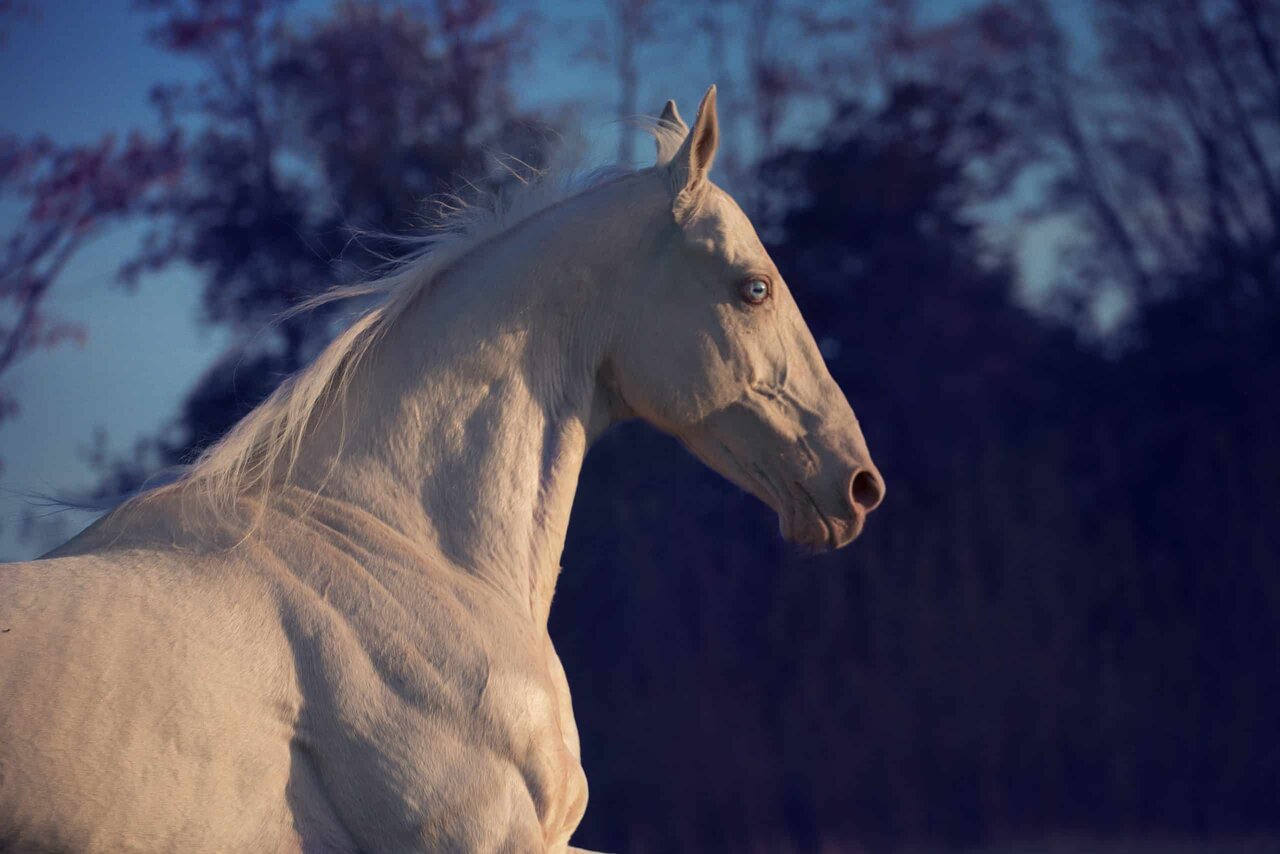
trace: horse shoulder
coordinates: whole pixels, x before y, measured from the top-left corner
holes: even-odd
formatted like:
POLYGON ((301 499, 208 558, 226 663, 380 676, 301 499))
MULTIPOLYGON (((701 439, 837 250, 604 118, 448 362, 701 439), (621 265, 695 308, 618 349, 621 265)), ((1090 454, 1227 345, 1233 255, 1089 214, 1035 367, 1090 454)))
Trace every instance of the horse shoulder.
POLYGON ((585 778, 578 760, 576 732, 566 735, 557 660, 553 676, 545 632, 480 585, 428 561, 400 554, 403 565, 372 567, 372 561, 388 560, 388 553, 349 553, 312 543, 310 564, 294 564, 285 618, 300 676, 302 702, 299 741, 337 815, 361 848, 381 850, 563 850, 585 807, 585 778), (386 580, 378 584, 368 580, 373 573, 386 580))

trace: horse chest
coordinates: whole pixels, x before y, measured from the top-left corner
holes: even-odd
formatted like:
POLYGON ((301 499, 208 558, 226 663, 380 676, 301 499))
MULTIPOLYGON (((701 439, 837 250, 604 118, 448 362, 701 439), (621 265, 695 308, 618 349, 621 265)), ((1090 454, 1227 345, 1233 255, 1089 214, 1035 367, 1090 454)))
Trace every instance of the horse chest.
POLYGON ((585 810, 586 786, 562 675, 544 632, 471 609, 450 607, 442 596, 397 631, 383 626, 376 631, 360 620, 329 619, 329 625, 309 634, 317 667, 303 669, 303 738, 312 752, 340 820, 364 846, 416 850, 557 850, 565 843, 585 810))

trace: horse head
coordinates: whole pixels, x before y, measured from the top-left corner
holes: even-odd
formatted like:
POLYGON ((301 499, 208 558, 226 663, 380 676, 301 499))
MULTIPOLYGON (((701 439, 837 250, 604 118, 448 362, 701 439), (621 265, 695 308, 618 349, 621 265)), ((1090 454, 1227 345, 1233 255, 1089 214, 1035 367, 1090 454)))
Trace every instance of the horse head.
MULTIPOLYGON (((785 538, 816 548, 840 548, 859 536, 867 515, 881 503, 885 490, 883 479, 872 461, 855 414, 833 378, 782 276, 740 206, 708 177, 719 142, 714 86, 702 100, 695 123, 672 156, 654 169, 669 193, 671 220, 655 239, 651 258, 630 268, 619 292, 621 317, 610 363, 616 391, 627 411, 679 439, 702 461, 775 509, 785 538)), ((673 103, 669 102, 660 121, 660 132, 686 131, 673 103)))

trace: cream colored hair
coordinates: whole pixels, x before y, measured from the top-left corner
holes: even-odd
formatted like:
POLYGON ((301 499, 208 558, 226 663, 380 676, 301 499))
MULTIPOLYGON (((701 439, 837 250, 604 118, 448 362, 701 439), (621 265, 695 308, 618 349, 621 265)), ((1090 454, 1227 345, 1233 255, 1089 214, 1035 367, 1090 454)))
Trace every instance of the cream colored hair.
MULTIPOLYGON (((308 366, 283 382, 269 397, 241 419, 225 436, 209 447, 169 485, 136 496, 134 500, 177 490, 187 496, 201 498, 200 506, 220 517, 231 510, 238 498, 249 493, 263 499, 273 486, 289 482, 306 432, 318 411, 329 404, 341 407, 356 366, 417 300, 426 298, 437 278, 467 255, 533 217, 587 191, 635 174, 635 170, 612 166, 585 174, 570 164, 539 171, 517 161, 499 159, 499 166, 517 180, 493 193, 474 193, 471 200, 455 193, 433 201, 434 214, 423 234, 393 239, 407 251, 377 277, 361 283, 332 288, 287 311, 280 320, 303 314, 328 303, 372 296, 378 300, 339 335, 308 366)), ((659 119, 645 118, 635 123, 655 138, 658 168, 668 164, 689 132, 670 101, 659 119)))

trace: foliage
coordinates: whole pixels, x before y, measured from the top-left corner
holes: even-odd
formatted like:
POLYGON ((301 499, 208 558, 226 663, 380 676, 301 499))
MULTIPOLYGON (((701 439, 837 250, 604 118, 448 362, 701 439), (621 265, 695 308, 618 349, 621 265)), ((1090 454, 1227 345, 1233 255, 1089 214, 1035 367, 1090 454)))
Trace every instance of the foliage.
POLYGON ((188 176, 151 212, 154 229, 125 272, 131 277, 182 262, 203 274, 205 320, 238 331, 237 345, 206 373, 185 401, 177 426, 132 465, 113 467, 105 487, 114 491, 136 485, 150 466, 183 462, 224 431, 327 343, 335 328, 331 308, 275 323, 282 312, 323 289, 367 274, 395 251, 395 237, 421 225, 426 200, 492 168, 490 152, 500 151, 535 166, 544 152, 547 132, 517 109, 509 86, 528 19, 483 0, 455 0, 426 7, 343 0, 327 16, 299 23, 283 15, 292 0, 146 0, 141 5, 159 17, 152 35, 167 50, 196 59, 207 74, 193 86, 157 86, 153 98, 168 127, 188 129, 188 176))
MULTIPOLYGON (((0 193, 10 196, 21 205, 21 228, 15 229, 0 245, 0 304, 11 317, 0 319, 0 378, 24 357, 40 349, 83 340, 85 332, 81 326, 58 319, 47 311, 47 295, 67 263, 78 250, 109 227, 142 209, 157 192, 172 185, 180 165, 180 155, 174 135, 153 139, 134 133, 122 145, 111 134, 90 145, 61 146, 44 136, 23 140, 11 134, 0 134, 0 193)), ((0 388, 0 420, 14 412, 18 403, 0 388)))

